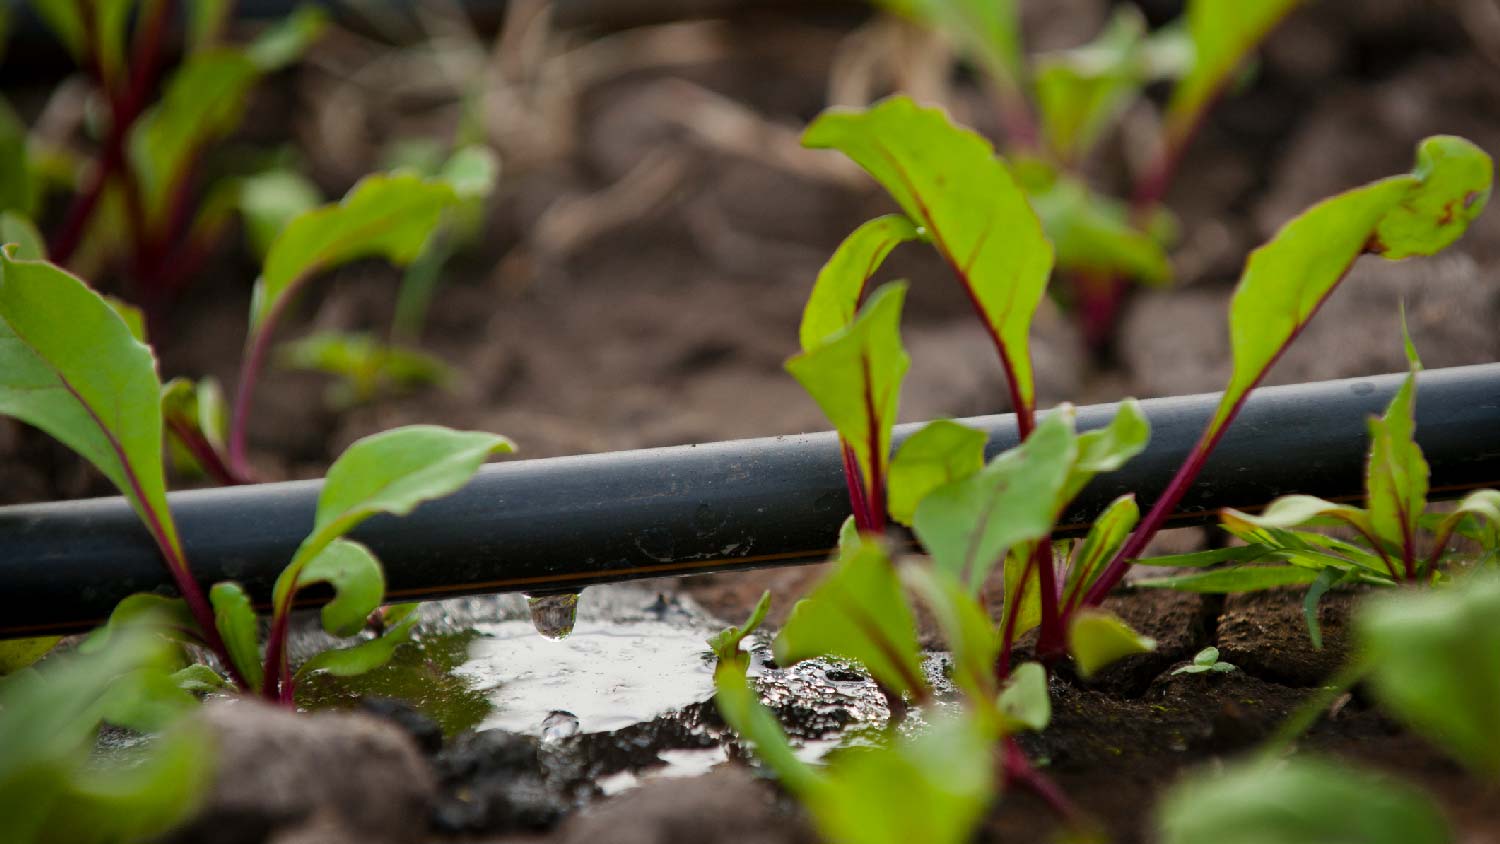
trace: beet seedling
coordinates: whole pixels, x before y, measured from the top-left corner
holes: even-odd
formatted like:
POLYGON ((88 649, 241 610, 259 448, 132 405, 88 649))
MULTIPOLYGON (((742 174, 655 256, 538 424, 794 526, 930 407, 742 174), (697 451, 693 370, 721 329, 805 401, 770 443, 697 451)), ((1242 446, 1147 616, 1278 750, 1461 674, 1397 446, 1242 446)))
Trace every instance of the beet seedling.
POLYGON ((204 153, 239 126, 250 92, 261 79, 293 62, 321 33, 325 14, 312 6, 293 14, 243 48, 224 45, 222 34, 232 3, 178 3, 173 0, 32 0, 33 7, 88 75, 105 118, 99 149, 91 162, 49 163, 63 151, 32 149, 29 157, 24 127, 6 110, 0 121, 0 143, 9 147, 0 192, 5 210, 34 218, 47 191, 59 180, 75 195, 46 250, 55 262, 97 270, 118 259, 125 262, 128 276, 148 303, 156 304, 178 291, 194 275, 219 238, 229 211, 238 205, 232 180, 201 190, 204 153), (168 48, 167 34, 180 6, 185 7, 187 23, 183 63, 163 79, 161 69, 168 48), (54 175, 76 169, 79 183, 54 175))
POLYGON ((878 0, 877 4, 940 32, 962 57, 981 71, 995 100, 1015 174, 1056 249, 1058 273, 1067 290, 1053 293, 1072 301, 1088 344, 1098 352, 1111 341, 1128 280, 1151 285, 1169 284, 1173 274, 1166 250, 1175 236, 1175 225, 1161 203, 1188 147, 1207 114, 1266 36, 1300 4, 1301 0, 1258 0, 1254 2, 1190 1, 1182 18, 1151 33, 1138 9, 1122 4, 1095 41, 1076 48, 1027 57, 1022 46, 1018 4, 1010 0, 878 0), (1082 169, 1093 151, 1132 106, 1143 99, 1149 83, 1174 81, 1145 164, 1137 167, 1127 201, 1118 200, 1091 189, 1082 169))
MULTIPOLYGON (((774 644, 780 664, 827 654, 862 662, 896 706, 902 696, 921 704, 930 698, 902 579, 930 604, 955 655, 955 682, 966 696, 960 722, 997 742, 1019 725, 1045 724, 1045 719, 1008 718, 1000 704, 1023 669, 1011 663, 1017 637, 1035 627, 1038 658, 1053 665, 1068 656, 1085 679, 1120 658, 1155 646, 1100 606, 1178 504, 1248 396, 1362 254, 1395 259, 1438 252, 1458 238, 1488 200, 1493 175, 1490 157, 1462 138, 1438 136, 1419 144, 1416 170, 1328 198, 1295 218, 1251 255, 1229 308, 1233 374, 1211 421, 1167 488, 1143 517, 1133 495, 1119 496, 1098 518, 1082 543, 1053 543, 1057 519, 1096 474, 1116 470, 1144 447, 1150 432, 1137 404, 1128 400, 1102 429, 1078 433, 1067 406, 1038 417, 1028 341, 1029 327, 1050 275, 1055 251, 1010 169, 980 136, 954 125, 941 113, 896 96, 862 111, 827 111, 806 130, 806 145, 839 149, 883 185, 904 212, 869 222, 850 235, 820 272, 802 319, 800 352, 786 366, 823 409, 839 434, 852 511, 834 570, 794 611, 774 644), (954 272, 994 343, 1008 386, 1021 443, 985 463, 983 435, 946 420, 926 425, 889 458, 890 436, 908 360, 898 329, 907 284, 899 281, 867 292, 869 281, 892 248, 910 240, 930 244, 954 272), (883 545, 887 515, 910 525, 931 561, 899 576, 883 545), (997 625, 983 606, 980 589, 998 567, 1005 587, 997 625)), ((824 775, 804 771, 743 681, 743 666, 721 653, 720 707, 834 837, 879 842, 880 834, 836 821, 859 813, 833 798, 844 776, 835 765, 824 775)), ((1071 819, 1072 809, 1008 740, 998 755, 999 782, 1028 787, 1071 819)), ((1379 468, 1414 476, 1407 433, 1386 433, 1379 468)), ((1205 562, 1266 553, 1258 546, 1197 555, 1205 562)), ((891 762, 887 774, 924 782, 930 773, 891 762)), ((921 741, 905 740, 879 752, 899 757, 921 741)), ((1410 482, 1385 479, 1386 486, 1408 495, 1410 482)))
MULTIPOLYGON (((150 611, 171 619, 163 630, 179 642, 209 648, 238 689, 290 705, 295 683, 284 651, 290 615, 297 593, 319 582, 333 587, 335 597, 321 611, 325 630, 338 637, 355 636, 384 599, 384 578, 378 563, 366 547, 342 536, 378 512, 403 516, 423 501, 446 495, 461 487, 490 455, 513 448, 507 439, 492 434, 454 431, 434 426, 412 426, 372 435, 351 445, 330 468, 319 499, 314 527, 276 583, 269 636, 261 660, 256 613, 238 583, 219 583, 206 593, 194 578, 167 504, 163 460, 163 393, 152 352, 108 303, 79 280, 49 262, 16 260, 7 249, 0 252, 0 411, 47 431, 96 466, 127 498, 159 548, 181 598, 144 594, 125 599, 113 612, 111 628, 150 611)), ((409 606, 387 619, 388 628, 381 637, 314 657, 303 669, 356 674, 382 664, 416 622, 409 606)), ((311 255, 330 255, 329 239, 309 238, 311 255)))

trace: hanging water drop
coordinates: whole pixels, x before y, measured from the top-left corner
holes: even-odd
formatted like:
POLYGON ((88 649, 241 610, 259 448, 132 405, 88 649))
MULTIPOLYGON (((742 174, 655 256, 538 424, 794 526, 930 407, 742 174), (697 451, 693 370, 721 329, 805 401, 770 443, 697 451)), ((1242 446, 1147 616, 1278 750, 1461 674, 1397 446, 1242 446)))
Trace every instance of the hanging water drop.
POLYGON ((526 596, 532 622, 539 635, 551 640, 559 640, 565 638, 573 631, 577 616, 577 607, 581 592, 577 591, 562 591, 526 596))

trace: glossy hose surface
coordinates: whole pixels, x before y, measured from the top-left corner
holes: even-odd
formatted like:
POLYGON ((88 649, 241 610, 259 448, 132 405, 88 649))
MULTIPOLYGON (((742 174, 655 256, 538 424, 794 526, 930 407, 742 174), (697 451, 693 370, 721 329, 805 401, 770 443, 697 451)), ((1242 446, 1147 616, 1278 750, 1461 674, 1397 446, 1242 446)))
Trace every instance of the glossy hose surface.
MULTIPOLYGON (((559 458, 511 461, 487 466, 458 494, 423 505, 407 518, 376 517, 353 532, 384 561, 391 601, 485 592, 557 590, 599 582, 822 561, 849 509, 835 435, 812 434, 559 458)), ((1291 491, 1356 501, 1361 494, 1369 415, 1381 413, 1403 377, 1392 375, 1269 388, 1255 392, 1173 518, 1175 525, 1207 521, 1220 506, 1252 508, 1291 491)), ((138 591, 172 592, 155 546, 123 498, 0 507, 0 637, 81 629, 100 622, 119 599, 138 591)), ((237 579, 258 602, 266 600, 276 577, 312 525, 319 480, 175 493, 169 497, 188 557, 202 583, 237 579)), ((1481 486, 1500 486, 1500 364, 1426 371, 1419 378, 1417 437, 1432 467, 1434 497, 1452 497, 1481 486)), ((1122 470, 1096 479, 1063 520, 1076 533, 1118 494, 1136 491, 1143 509, 1161 492, 1213 413, 1217 394, 1147 400, 1142 404, 1152 426, 1151 446, 1122 470)), ((990 433, 991 455, 1015 445, 1014 417, 1001 415, 963 420, 990 433)), ((1079 429, 1101 427, 1114 415, 1114 404, 1078 408, 1079 429)), ((902 426, 897 441, 916 426, 902 426)))

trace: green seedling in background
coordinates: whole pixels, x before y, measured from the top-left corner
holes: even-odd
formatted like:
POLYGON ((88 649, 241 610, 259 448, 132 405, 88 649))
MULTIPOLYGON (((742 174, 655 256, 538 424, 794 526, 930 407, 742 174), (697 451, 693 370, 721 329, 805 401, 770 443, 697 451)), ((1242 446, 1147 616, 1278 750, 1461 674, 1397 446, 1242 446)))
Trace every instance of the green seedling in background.
POLYGON ((1236 666, 1220 660, 1220 653, 1217 648, 1212 646, 1203 649, 1196 654, 1190 664, 1179 667, 1171 672, 1172 675, 1187 674, 1220 673, 1228 673, 1236 670, 1236 666))
POLYGON ((117 261, 143 301, 155 306, 176 293, 197 274, 222 234, 235 179, 205 187, 200 183, 207 154, 239 126, 252 90, 262 79, 296 61, 322 33, 325 16, 321 9, 305 7, 264 31, 256 40, 240 48, 223 42, 231 3, 189 2, 182 62, 169 73, 162 73, 178 4, 172 0, 97 0, 88 4, 61 0, 32 0, 32 6, 87 74, 105 119, 98 150, 91 161, 72 161, 63 150, 39 148, 27 139, 25 127, 5 108, 0 110, 0 151, 8 152, 0 177, 0 209, 34 219, 48 195, 60 189, 73 194, 72 202, 48 244, 51 259, 97 276, 117 261))
POLYGON ((1112 340, 1127 281, 1160 286, 1173 280, 1167 250, 1175 238, 1175 226, 1161 204, 1186 150, 1212 105, 1227 91, 1258 46, 1302 0, 1257 0, 1253 2, 1189 1, 1183 17, 1151 33, 1138 9, 1122 4, 1093 41, 1080 47, 1027 57, 1023 50, 1018 3, 1011 0, 879 0, 875 4, 941 33, 961 57, 981 71, 994 95, 1015 174, 1055 247, 1059 280, 1067 286, 1053 293, 1072 302, 1090 347, 1101 352, 1112 340), (1132 106, 1145 99, 1147 85, 1171 80, 1172 89, 1146 164, 1133 173, 1129 201, 1118 201, 1090 188, 1083 169, 1093 152, 1132 106))
MULTIPOLYGON (((130 502, 160 550, 181 598, 141 594, 122 602, 110 620, 113 628, 151 610, 173 620, 162 630, 183 644, 204 646, 216 654, 234 686, 289 705, 295 685, 283 646, 296 593, 317 582, 331 585, 336 596, 322 610, 325 630, 339 637, 357 636, 385 596, 381 567, 367 549, 341 536, 377 512, 404 515, 423 500, 447 495, 465 483, 490 454, 512 449, 508 440, 491 434, 457 432, 432 426, 411 426, 370 436, 351 445, 331 468, 323 486, 314 527, 276 584, 270 631, 263 662, 257 640, 259 625, 248 598, 236 583, 219 583, 206 593, 194 578, 165 498, 163 392, 152 353, 115 309, 81 281, 48 262, 18 260, 0 251, 0 412, 41 428, 86 458, 108 478, 130 502)), ((389 619, 383 637, 315 657, 302 669, 354 673, 380 665, 416 621, 408 606, 389 619)))
MULTIPOLYGON (((1416 377, 1421 365, 1408 338, 1407 347, 1411 370, 1383 416, 1370 419, 1371 444, 1366 471, 1366 508, 1301 495, 1284 496, 1273 501, 1257 516, 1226 508, 1222 515, 1223 528, 1261 552, 1248 559, 1276 563, 1229 566, 1199 573, 1136 581, 1138 586, 1154 586, 1209 593, 1247 592, 1292 585, 1308 585, 1304 608, 1311 641, 1321 648, 1318 602, 1335 586, 1358 584, 1388 586, 1431 582, 1444 576, 1446 558, 1454 557, 1451 541, 1458 535, 1476 540, 1480 553, 1469 565, 1493 565, 1500 552, 1500 491, 1473 491, 1449 512, 1428 512, 1429 468, 1415 439, 1416 377), (1347 540, 1297 528, 1306 525, 1352 530, 1355 538, 1347 540)), ((1167 558, 1141 562, 1183 567, 1183 560, 1167 558)))

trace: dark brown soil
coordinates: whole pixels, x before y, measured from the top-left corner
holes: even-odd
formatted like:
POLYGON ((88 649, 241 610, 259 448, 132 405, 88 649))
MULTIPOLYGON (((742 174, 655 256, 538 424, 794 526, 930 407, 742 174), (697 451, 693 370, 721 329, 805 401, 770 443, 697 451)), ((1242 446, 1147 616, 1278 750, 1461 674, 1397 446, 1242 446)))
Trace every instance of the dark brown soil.
MULTIPOLYGON (((857 19, 762 14, 635 33, 636 47, 578 32, 547 40, 541 52, 574 71, 559 92, 541 85, 525 61, 487 79, 488 133, 505 159, 505 174, 480 241, 449 267, 423 336, 424 346, 463 372, 462 384, 335 414, 321 403, 321 379, 272 370, 262 384, 251 438, 255 462, 266 479, 318 475, 349 441, 376 430, 416 421, 495 430, 515 438, 528 458, 824 429, 818 410, 782 369, 811 279, 838 241, 858 223, 891 207, 875 188, 828 156, 796 148, 797 131, 825 105, 830 67, 857 19)), ((1272 39, 1255 83, 1223 102, 1190 150, 1168 202, 1181 219, 1180 288, 1134 296, 1111 363, 1092 369, 1067 318, 1047 302, 1033 334, 1042 402, 1088 402, 1219 389, 1229 371, 1223 311, 1245 253, 1301 206, 1344 187, 1409 168, 1414 141, 1439 131, 1465 134, 1492 152, 1500 150, 1500 77, 1487 24, 1420 0, 1324 0, 1300 12, 1272 39)), ((1279 592, 1224 600, 1141 590, 1112 598, 1110 606, 1161 642, 1158 652, 1125 661, 1092 684, 1058 681, 1053 728, 1028 744, 1063 788, 1119 841, 1143 841, 1156 793, 1186 769, 1251 748, 1337 664, 1350 596, 1333 596, 1324 609, 1325 651, 1307 643, 1298 596, 1279 592), (1165 672, 1214 643, 1238 672, 1174 677, 1165 672)), ((1404 369, 1395 313, 1405 297, 1414 338, 1429 367, 1489 361, 1499 356, 1500 213, 1492 209, 1460 244, 1436 260, 1362 264, 1271 376, 1279 383, 1404 369)), ((254 107, 248 141, 295 141, 329 196, 379 165, 380 146, 395 137, 450 136, 459 119, 452 93, 401 77, 411 63, 375 61, 387 53, 353 34, 334 32, 309 68, 283 78, 254 107)), ((807 841, 793 806, 739 771, 719 771, 695 781, 649 784, 564 821, 545 841, 807 841)), ((896 252, 888 276, 915 280, 904 337, 915 362, 901 411, 904 420, 1005 410, 1004 390, 991 348, 944 269, 918 249, 896 252)), ((1304 746, 1381 767, 1433 790, 1468 841, 1500 841, 1500 800, 1423 742, 1397 729, 1356 696, 1311 732, 1304 746)), ((214 376, 233 384, 254 267, 236 246, 167 314, 155 333, 165 375, 214 376)), ((1 503, 109 494, 109 486, 64 449, 24 426, 0 419, 1 503)), ((282 333, 289 338, 315 328, 385 331, 399 274, 379 265, 354 265, 320 281, 282 333)), ((812 567, 694 579, 682 586, 718 617, 738 622, 765 587, 776 593, 775 624, 820 573, 812 567)), ((1026 3, 1034 43, 1060 47, 1087 38, 1106 12, 1104 0, 1026 3)), ((1006 796, 985 829, 985 841, 1044 841, 1057 828, 1047 809, 1024 794, 1006 796)), ((987 100, 960 84, 948 104, 960 118, 993 131, 987 100)), ((1118 181, 1122 151, 1110 148, 1096 162, 1101 181, 1118 181)), ((1157 20, 1181 4, 1155 0, 1143 4, 1157 20)))

